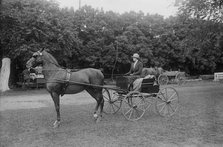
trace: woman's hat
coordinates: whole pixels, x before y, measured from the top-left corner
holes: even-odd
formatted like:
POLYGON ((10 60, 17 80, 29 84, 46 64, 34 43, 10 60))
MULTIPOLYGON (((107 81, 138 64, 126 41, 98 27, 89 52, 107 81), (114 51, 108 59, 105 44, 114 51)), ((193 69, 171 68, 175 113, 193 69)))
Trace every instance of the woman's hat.
POLYGON ((132 57, 132 58, 136 58, 139 59, 140 58, 139 54, 135 53, 134 53, 132 57))

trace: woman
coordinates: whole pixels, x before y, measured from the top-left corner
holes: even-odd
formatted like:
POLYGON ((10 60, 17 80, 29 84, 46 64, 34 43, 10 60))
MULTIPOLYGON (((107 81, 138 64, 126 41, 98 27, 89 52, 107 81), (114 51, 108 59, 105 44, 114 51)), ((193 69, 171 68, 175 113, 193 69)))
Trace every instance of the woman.
POLYGON ((133 64, 132 62, 130 70, 129 72, 124 75, 129 77, 125 77, 128 79, 129 86, 128 84, 128 89, 131 90, 133 89, 133 82, 137 79, 141 77, 143 67, 143 63, 140 61, 140 57, 139 54, 135 53, 134 53, 132 57, 133 59, 133 64), (129 75, 131 76, 128 76, 129 75))
POLYGON ((124 75, 129 75, 140 76, 142 72, 143 67, 143 63, 140 61, 140 57, 139 54, 135 53, 134 53, 132 57, 133 59, 133 63, 131 65, 130 71, 124 75))

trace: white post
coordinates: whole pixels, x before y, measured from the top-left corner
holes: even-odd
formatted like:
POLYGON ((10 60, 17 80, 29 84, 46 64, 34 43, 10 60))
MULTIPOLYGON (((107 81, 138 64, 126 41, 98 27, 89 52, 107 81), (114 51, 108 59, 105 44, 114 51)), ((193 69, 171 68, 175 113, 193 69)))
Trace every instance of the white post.
POLYGON ((218 73, 214 73, 214 81, 216 81, 223 80, 223 72, 216 72, 218 73))
POLYGON ((8 81, 9 83, 10 69, 11 59, 9 58, 3 58, 2 61, 2 65, 0 75, 0 91, 3 92, 9 90, 8 81))

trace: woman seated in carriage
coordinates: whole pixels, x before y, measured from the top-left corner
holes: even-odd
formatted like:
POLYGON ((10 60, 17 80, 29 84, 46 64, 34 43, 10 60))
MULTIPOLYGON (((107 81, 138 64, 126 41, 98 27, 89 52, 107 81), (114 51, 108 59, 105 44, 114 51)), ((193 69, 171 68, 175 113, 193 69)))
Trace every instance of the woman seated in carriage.
POLYGON ((141 77, 143 68, 143 63, 141 62, 139 54, 135 53, 134 53, 132 57, 133 61, 131 64, 131 67, 128 73, 127 73, 123 76, 128 76, 128 80, 129 86, 128 85, 129 90, 132 90, 133 86, 133 82, 137 79, 141 77))
POLYGON ((134 53, 132 57, 133 59, 133 63, 131 63, 131 67, 129 72, 125 74, 127 77, 128 75, 138 77, 136 76, 140 77, 142 73, 143 67, 143 63, 141 62, 139 54, 135 53, 135 55, 134 53))
POLYGON ((135 53, 135 55, 134 53, 132 57, 133 59, 133 64, 132 62, 130 70, 129 72, 124 75, 126 76, 130 76, 128 77, 129 81, 129 87, 128 85, 129 90, 140 90, 141 88, 141 86, 143 79, 155 79, 155 76, 153 75, 142 73, 143 71, 143 63, 141 62, 139 54, 135 53))

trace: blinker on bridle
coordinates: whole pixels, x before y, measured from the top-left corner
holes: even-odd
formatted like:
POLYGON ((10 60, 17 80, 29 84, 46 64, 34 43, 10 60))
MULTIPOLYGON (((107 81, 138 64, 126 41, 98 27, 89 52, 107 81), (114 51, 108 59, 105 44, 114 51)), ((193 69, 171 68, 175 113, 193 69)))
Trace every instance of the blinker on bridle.
POLYGON ((37 55, 34 55, 31 57, 36 58, 37 58, 37 55))
POLYGON ((36 54, 34 52, 34 55, 32 57, 36 59, 37 57, 38 56, 42 56, 42 52, 38 51, 38 53, 37 51, 38 55, 36 54))

